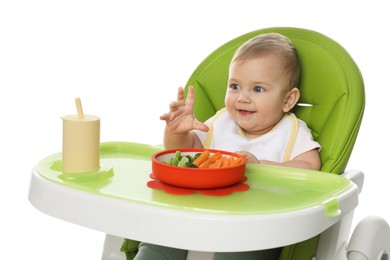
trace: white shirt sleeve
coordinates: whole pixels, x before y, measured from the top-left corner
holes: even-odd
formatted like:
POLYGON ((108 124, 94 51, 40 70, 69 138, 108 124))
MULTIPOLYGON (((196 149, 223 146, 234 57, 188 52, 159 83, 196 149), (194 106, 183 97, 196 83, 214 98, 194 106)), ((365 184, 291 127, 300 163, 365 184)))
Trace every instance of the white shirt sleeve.
POLYGON ((320 150, 321 148, 320 144, 314 140, 310 130, 304 121, 300 120, 298 120, 298 130, 295 144, 292 151, 291 155, 291 159, 293 159, 301 154, 311 150, 316 149, 320 150))

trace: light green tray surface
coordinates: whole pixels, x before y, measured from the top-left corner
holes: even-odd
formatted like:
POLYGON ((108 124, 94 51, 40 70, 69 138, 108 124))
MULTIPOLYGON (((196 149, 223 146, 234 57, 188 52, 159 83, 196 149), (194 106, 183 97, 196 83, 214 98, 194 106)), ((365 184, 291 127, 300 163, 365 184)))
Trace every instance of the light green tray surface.
POLYGON ((350 187, 351 183, 346 179, 340 176, 328 173, 307 170, 251 164, 247 164, 246 175, 248 179, 246 182, 250 187, 248 191, 236 192, 226 196, 209 196, 198 193, 189 195, 172 195, 160 190, 151 189, 147 187, 147 182, 151 180, 149 176, 151 172, 151 156, 155 153, 161 151, 161 147, 135 143, 123 142, 101 143, 101 161, 102 167, 99 172, 84 173, 71 175, 62 173, 62 160, 61 153, 57 153, 45 158, 39 163, 38 168, 40 175, 49 180, 81 191, 159 207, 186 211, 216 214, 267 214, 293 211, 323 204, 330 215, 338 211, 338 201, 333 197, 344 192, 350 187))

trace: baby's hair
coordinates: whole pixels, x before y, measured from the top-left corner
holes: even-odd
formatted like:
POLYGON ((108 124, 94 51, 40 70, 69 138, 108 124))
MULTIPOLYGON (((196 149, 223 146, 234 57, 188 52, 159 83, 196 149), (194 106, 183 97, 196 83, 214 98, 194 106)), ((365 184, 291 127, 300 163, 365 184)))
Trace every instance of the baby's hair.
POLYGON ((286 72, 290 74, 290 88, 298 87, 300 74, 300 66, 298 58, 297 50, 290 40, 286 37, 280 34, 276 33, 265 33, 267 34, 262 34, 251 39, 244 43, 236 52, 232 60, 232 62, 236 61, 240 62, 244 61, 249 58, 264 56, 270 54, 275 54, 279 55, 284 62, 285 66, 286 72))

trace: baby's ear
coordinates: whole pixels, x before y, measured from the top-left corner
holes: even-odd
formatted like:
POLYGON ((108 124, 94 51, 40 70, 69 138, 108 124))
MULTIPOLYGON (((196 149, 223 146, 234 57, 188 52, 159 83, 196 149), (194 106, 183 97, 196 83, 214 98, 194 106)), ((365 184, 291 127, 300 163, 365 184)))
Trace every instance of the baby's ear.
POLYGON ((284 112, 289 112, 295 105, 298 101, 300 97, 300 92, 298 88, 295 87, 289 91, 286 95, 285 103, 283 109, 284 112))

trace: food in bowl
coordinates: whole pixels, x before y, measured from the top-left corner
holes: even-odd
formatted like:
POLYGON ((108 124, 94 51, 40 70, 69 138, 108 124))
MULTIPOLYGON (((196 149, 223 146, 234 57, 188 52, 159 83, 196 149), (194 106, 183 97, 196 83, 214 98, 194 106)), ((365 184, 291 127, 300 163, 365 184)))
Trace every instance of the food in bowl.
POLYGON ((232 185, 246 180, 245 173, 246 159, 240 155, 225 151, 210 149, 182 149, 178 150, 168 150, 157 153, 152 156, 152 170, 155 177, 159 180, 167 184, 185 188, 200 189, 218 188, 232 185))
POLYGON ((193 156, 189 154, 183 155, 180 151, 176 151, 175 156, 166 161, 167 164, 180 167, 195 168, 220 168, 234 166, 245 160, 244 158, 235 156, 230 156, 222 155, 222 153, 218 151, 213 154, 207 149, 202 152, 198 152, 193 156))

